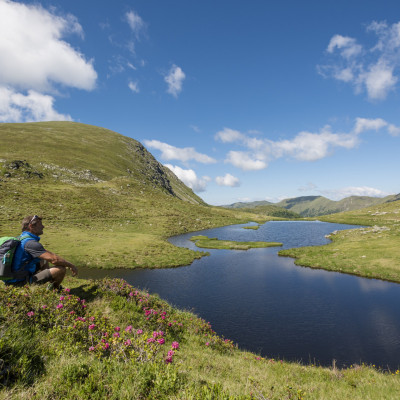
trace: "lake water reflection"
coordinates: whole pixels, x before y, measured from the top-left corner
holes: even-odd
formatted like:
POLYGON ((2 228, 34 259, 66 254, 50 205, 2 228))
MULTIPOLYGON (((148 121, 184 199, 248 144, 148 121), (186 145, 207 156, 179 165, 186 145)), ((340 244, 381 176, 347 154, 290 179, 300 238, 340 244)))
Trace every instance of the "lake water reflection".
MULTIPOLYGON (((191 310, 211 323, 216 332, 238 343, 239 347, 253 351, 267 357, 316 362, 323 365, 331 365, 334 358, 340 367, 363 362, 396 369, 400 364, 400 285, 388 282, 296 266, 291 258, 279 257, 276 252, 281 248, 267 248, 244 251, 220 250, 209 250, 210 256, 195 261, 191 266, 172 269, 150 270, 83 270, 80 276, 97 278, 103 276, 121 277, 136 287, 147 289, 151 293, 158 293, 160 297, 179 307, 191 310)), ((284 248, 327 244, 325 235, 335 230, 350 229, 354 226, 316 222, 295 221, 267 222, 257 230, 243 229, 244 224, 202 231, 201 234, 228 240, 251 241, 281 241, 284 248)), ((196 249, 195 245, 187 239, 200 232, 194 232, 169 239, 174 245, 196 249)))

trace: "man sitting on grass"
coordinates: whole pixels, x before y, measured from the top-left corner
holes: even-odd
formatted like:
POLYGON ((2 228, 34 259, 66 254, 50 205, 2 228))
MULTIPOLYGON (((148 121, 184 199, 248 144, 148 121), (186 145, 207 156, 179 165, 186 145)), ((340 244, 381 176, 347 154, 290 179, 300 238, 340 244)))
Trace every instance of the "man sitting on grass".
POLYGON ((44 228, 41 217, 36 215, 23 218, 22 225, 21 243, 16 249, 13 260, 12 267, 12 271, 27 271, 27 277, 22 279, 11 279, 6 284, 23 285, 27 283, 41 284, 49 282, 49 288, 60 289, 61 283, 65 277, 67 268, 71 269, 72 275, 77 275, 78 271, 74 265, 55 254, 45 249, 39 242, 44 228), (49 263, 53 264, 55 267, 50 267, 49 263))

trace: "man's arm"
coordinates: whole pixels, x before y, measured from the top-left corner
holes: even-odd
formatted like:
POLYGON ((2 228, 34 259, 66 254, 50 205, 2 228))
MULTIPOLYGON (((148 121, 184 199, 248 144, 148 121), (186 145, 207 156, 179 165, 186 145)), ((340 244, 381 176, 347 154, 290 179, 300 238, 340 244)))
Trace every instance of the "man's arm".
POLYGON ((71 269, 72 274, 73 276, 77 275, 78 271, 76 267, 71 263, 51 252, 47 251, 46 251, 40 255, 39 258, 45 261, 49 262, 54 265, 57 266, 65 267, 71 269))

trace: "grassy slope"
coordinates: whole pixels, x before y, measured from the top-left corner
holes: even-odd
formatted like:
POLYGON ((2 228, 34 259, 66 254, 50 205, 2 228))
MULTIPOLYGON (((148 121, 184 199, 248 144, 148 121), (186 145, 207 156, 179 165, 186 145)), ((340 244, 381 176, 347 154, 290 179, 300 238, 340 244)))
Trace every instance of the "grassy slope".
POLYGON ((113 343, 124 343, 112 337, 116 326, 121 328, 120 333, 123 338, 127 325, 144 330, 142 335, 152 336, 153 331, 165 331, 165 344, 161 346, 160 356, 165 355, 173 341, 179 341, 179 349, 176 353, 172 364, 165 365, 159 356, 152 364, 135 360, 139 353, 128 353, 123 358, 115 352, 103 352, 103 358, 96 357, 97 351, 90 351, 88 346, 95 346, 99 339, 91 340, 90 335, 98 329, 77 331, 75 317, 69 317, 71 308, 77 309, 75 299, 60 298, 60 294, 36 287, 16 289, 15 294, 0 295, 0 322, 3 334, 0 338, 0 356, 4 361, 3 365, 9 372, 0 376, 0 399, 145 399, 321 399, 394 399, 400 396, 399 371, 382 373, 371 367, 354 365, 347 369, 327 368, 259 357, 251 353, 239 350, 226 343, 211 331, 209 325, 192 314, 173 309, 155 296, 138 295, 144 302, 127 294, 135 290, 117 283, 101 281, 95 283, 68 278, 66 283, 71 290, 71 295, 86 299, 86 309, 80 311, 88 322, 82 325, 94 324, 100 327, 102 318, 106 315, 111 334, 105 339, 114 347, 113 343), (166 312, 166 320, 147 318, 142 308, 142 303, 154 310, 166 312), (183 325, 178 329, 167 328, 166 321, 174 321, 183 325), (15 322, 23 332, 23 336, 15 340, 15 322), (33 317, 27 316, 27 310, 34 310, 33 317), (5 307, 8 302, 16 303, 14 307, 5 307), (55 305, 63 303, 65 308, 58 309, 55 305), (48 307, 43 310, 44 302, 48 307))
POLYGON ((25 124, 0 124, 0 236, 18 235, 21 218, 30 214, 43 215, 46 228, 42 243, 51 250, 80 265, 93 266, 104 268, 123 267, 158 267, 187 265, 202 253, 172 246, 165 239, 171 235, 252 220, 265 221, 266 218, 236 210, 232 211, 206 205, 170 171, 157 162, 137 141, 108 130, 92 126, 68 122, 52 122, 25 124), (13 169, 12 160, 27 160, 17 169, 13 169))
POLYGON ((304 266, 348 273, 371 278, 376 278, 400 282, 400 200, 360 210, 320 217, 318 219, 329 222, 335 222, 349 224, 356 224, 368 226, 367 228, 340 232, 331 236, 333 242, 325 246, 300 248, 280 251, 279 254, 296 258, 296 264, 304 266))

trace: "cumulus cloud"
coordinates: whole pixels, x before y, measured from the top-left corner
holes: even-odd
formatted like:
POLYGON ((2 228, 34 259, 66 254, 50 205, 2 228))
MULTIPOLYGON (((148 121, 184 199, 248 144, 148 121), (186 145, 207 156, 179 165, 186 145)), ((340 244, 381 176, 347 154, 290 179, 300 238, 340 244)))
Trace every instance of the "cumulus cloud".
POLYGON ((357 94, 366 91, 367 95, 370 100, 382 100, 386 98, 389 93, 395 89, 399 79, 400 55, 400 22, 390 25, 385 22, 378 22, 374 21, 367 27, 367 31, 374 33, 377 39, 373 46, 363 46, 354 38, 338 35, 334 35, 331 39, 326 49, 329 56, 333 57, 331 61, 327 64, 318 66, 318 70, 324 77, 329 77, 349 83, 353 85, 357 94))
POLYGON ((380 118, 376 119, 356 118, 356 122, 353 131, 355 134, 359 134, 365 131, 370 130, 374 130, 376 131, 382 128, 387 126, 388 124, 386 121, 380 118))
POLYGON ((138 82, 134 82, 130 81, 128 85, 129 89, 133 92, 135 93, 139 93, 139 91, 140 91, 138 86, 138 82))
POLYGON ((240 186, 240 182, 238 178, 228 173, 224 176, 219 176, 215 178, 216 183, 220 186, 236 187, 240 186))
POLYGON ((60 17, 50 13, 38 5, 28 5, 2 0, 0 4, 0 84, 27 90, 48 91, 54 88, 54 83, 86 90, 94 89, 97 76, 91 61, 87 61, 79 51, 73 48, 61 38, 70 33, 82 33, 82 28, 73 16, 60 17))
POLYGON ((202 178, 198 178, 194 170, 190 169, 184 169, 178 166, 174 166, 170 164, 165 164, 165 166, 169 168, 184 184, 190 188, 195 192, 205 192, 207 184, 211 179, 211 178, 207 176, 203 176, 202 178))
POLYGON ((20 122, 43 121, 49 121, 72 120, 71 116, 57 113, 53 108, 54 98, 48 95, 45 95, 29 89, 27 96, 7 88, 0 87, 0 122, 20 122))
POLYGON ((168 74, 164 77, 165 82, 169 85, 168 86, 167 92, 174 96, 175 97, 177 97, 180 92, 182 91, 182 87, 184 79, 186 78, 185 74, 179 66, 173 65, 170 70, 168 74))
POLYGON ((354 147, 358 141, 356 136, 350 134, 332 133, 329 126, 325 126, 319 133, 301 132, 293 139, 274 142, 269 141, 269 146, 268 155, 276 157, 288 156, 301 161, 315 161, 326 157, 334 147, 343 147, 349 149, 354 147))
POLYGON ((245 171, 265 169, 268 165, 265 161, 258 159, 253 158, 248 152, 234 151, 230 151, 227 156, 225 162, 230 163, 235 166, 245 171))
POLYGON ((9 120, 9 116, 14 121, 37 120, 44 118, 61 119, 70 117, 57 113, 53 108, 54 99, 51 95, 58 94, 62 88, 69 87, 87 90, 95 89, 97 74, 93 67, 91 60, 87 60, 80 52, 65 41, 64 37, 70 34, 76 34, 83 37, 83 29, 73 15, 58 16, 46 10, 39 5, 28 5, 5 0, 0 0, 0 86, 2 90, 2 97, 1 120, 9 120))
POLYGON ((255 138, 245 134, 226 128, 215 135, 215 139, 224 141, 226 143, 237 141, 248 150, 244 151, 229 151, 224 161, 244 170, 258 170, 266 168, 271 161, 284 157, 295 159, 301 161, 315 161, 329 156, 337 148, 351 149, 357 146, 360 141, 359 137, 364 132, 373 130, 378 131, 382 129, 386 129, 388 133, 394 136, 400 135, 400 128, 380 118, 375 119, 357 118, 355 121, 354 126, 350 132, 333 132, 331 127, 327 125, 318 132, 311 132, 303 131, 297 134, 294 138, 282 140, 274 141, 264 138, 255 138))
POLYGON ((145 145, 149 148, 157 149, 161 151, 161 158, 165 160, 179 160, 185 162, 192 160, 202 163, 206 164, 215 163, 216 160, 204 154, 197 152, 193 147, 180 148, 155 140, 144 140, 145 145))
POLYGON ((378 189, 364 186, 362 187, 348 187, 339 189, 327 190, 321 190, 320 192, 331 199, 335 200, 339 200, 347 197, 354 196, 382 197, 389 195, 390 193, 385 192, 378 189))

